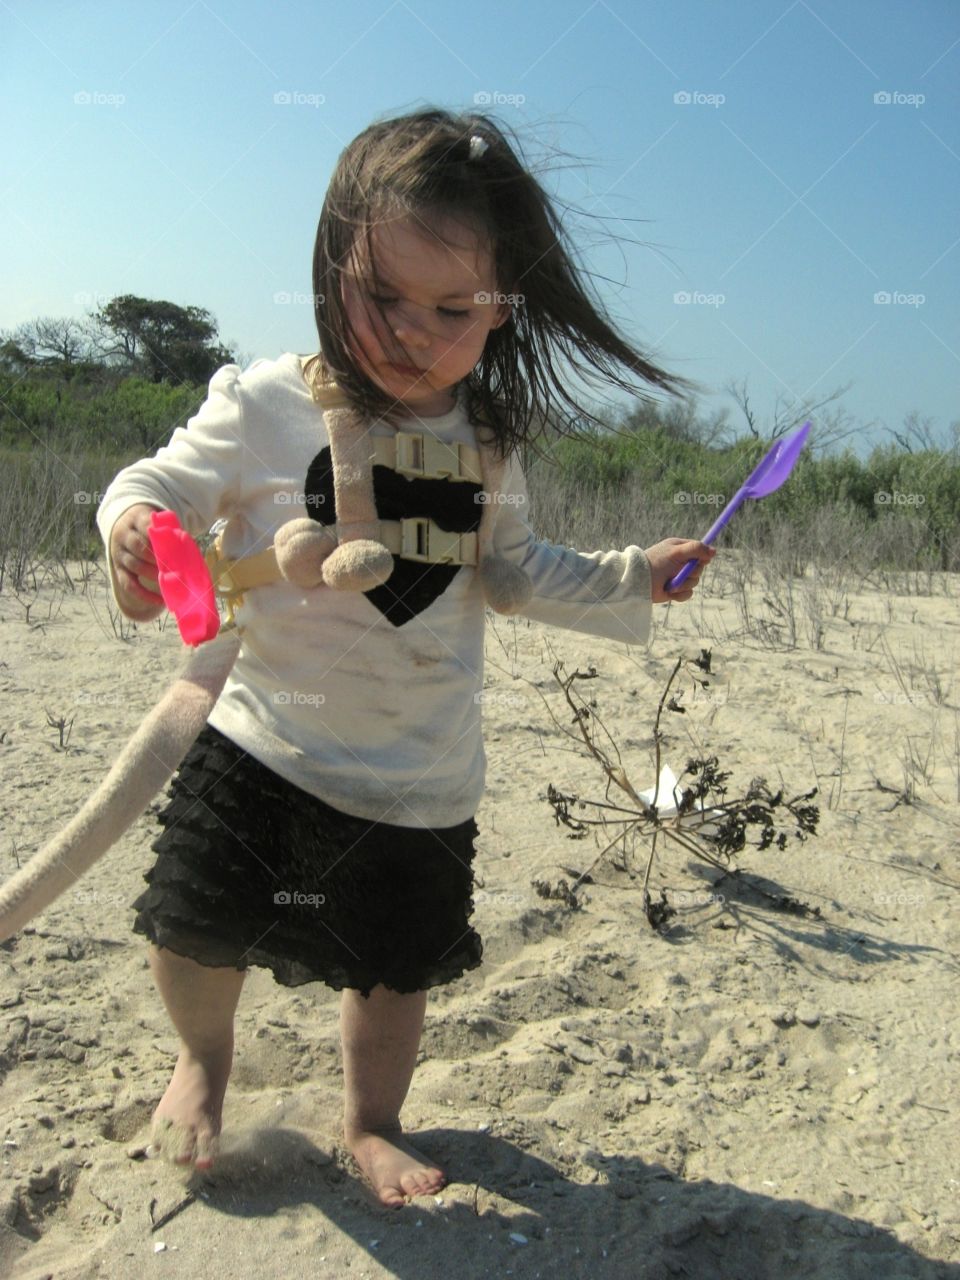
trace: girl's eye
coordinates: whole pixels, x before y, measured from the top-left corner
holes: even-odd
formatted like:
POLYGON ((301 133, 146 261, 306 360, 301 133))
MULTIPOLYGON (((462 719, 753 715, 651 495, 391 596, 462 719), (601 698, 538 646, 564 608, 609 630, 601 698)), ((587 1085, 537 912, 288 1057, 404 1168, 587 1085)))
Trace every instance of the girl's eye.
MULTIPOLYGON (((453 318, 462 318, 470 314, 465 310, 457 310, 439 307, 436 309, 443 315, 453 318)), ((392 305, 398 299, 370 294, 369 296, 371 301, 379 305, 392 305)))

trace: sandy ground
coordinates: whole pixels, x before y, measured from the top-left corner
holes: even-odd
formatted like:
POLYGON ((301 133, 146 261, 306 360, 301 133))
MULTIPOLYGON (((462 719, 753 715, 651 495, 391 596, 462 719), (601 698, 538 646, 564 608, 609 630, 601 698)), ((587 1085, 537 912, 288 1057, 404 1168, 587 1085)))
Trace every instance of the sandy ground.
MULTIPOLYGON (((149 813, 67 894, 0 950, 1 1129, 0 1272, 26 1279, 169 1275, 423 1277, 933 1277, 960 1276, 957 983, 960 826, 957 689, 960 582, 940 582, 937 595, 860 594, 825 621, 821 647, 776 648, 744 630, 718 575, 715 590, 689 605, 660 609, 650 653, 517 620, 490 622, 486 648, 488 789, 479 817, 477 923, 486 947, 483 967, 430 996, 422 1052, 403 1119, 452 1180, 442 1194, 391 1212, 375 1204, 341 1146, 337 994, 317 984, 290 990, 252 969, 241 1000, 220 1163, 205 1175, 134 1157, 174 1065, 178 1044, 147 967, 144 942, 130 928, 154 824, 149 813), (717 754, 740 791, 757 774, 796 793, 820 782, 820 835, 802 844, 743 855, 742 865, 822 911, 819 918, 786 915, 714 881, 717 872, 680 852, 660 854, 653 878, 678 912, 660 936, 640 911, 644 850, 595 868, 580 911, 537 895, 530 881, 585 870, 603 846, 555 825, 547 785, 602 800, 605 781, 595 761, 553 723, 544 700, 571 727, 552 664, 598 669, 589 689, 639 791, 654 783, 650 732, 659 695, 677 656, 711 648, 716 678, 706 692, 683 678, 685 714, 667 715, 664 759, 679 773, 692 753, 717 754)), ((119 640, 109 623, 107 587, 101 575, 65 597, 51 585, 0 599, 0 876, 7 877, 74 813, 180 662, 176 629, 145 625, 119 640), (75 719, 64 749, 47 717, 75 719)))

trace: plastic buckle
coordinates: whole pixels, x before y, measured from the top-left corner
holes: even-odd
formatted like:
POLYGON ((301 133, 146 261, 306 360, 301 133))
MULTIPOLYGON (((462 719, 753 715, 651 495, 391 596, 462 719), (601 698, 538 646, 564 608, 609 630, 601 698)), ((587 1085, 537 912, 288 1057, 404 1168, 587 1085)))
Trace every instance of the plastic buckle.
POLYGON ((457 480, 463 478, 463 467, 459 442, 450 444, 413 432, 396 432, 396 472, 409 477, 457 480))
POLYGON ((409 517, 401 520, 401 558, 436 564, 444 563, 461 565, 467 562, 462 557, 461 534, 444 530, 426 517, 409 517))
POLYGON ((422 433, 396 432, 396 470, 399 474, 409 477, 424 477, 424 439, 422 433))
POLYGON ((424 475, 430 478, 444 478, 457 481, 462 475, 462 466, 459 444, 450 444, 428 437, 423 443, 424 475))
POLYGON ((405 559, 430 563, 429 546, 429 533, 430 519, 425 517, 409 517, 401 519, 401 545, 400 556, 405 559))

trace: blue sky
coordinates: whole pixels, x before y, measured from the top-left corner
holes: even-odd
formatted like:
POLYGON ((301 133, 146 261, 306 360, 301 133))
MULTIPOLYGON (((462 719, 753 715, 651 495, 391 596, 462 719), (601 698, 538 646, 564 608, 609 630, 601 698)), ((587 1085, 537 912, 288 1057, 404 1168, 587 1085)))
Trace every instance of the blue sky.
POLYGON ((0 329, 43 315, 80 317, 99 301, 127 292, 206 308, 215 316, 222 341, 248 359, 316 349, 309 278, 316 223, 330 173, 342 148, 373 119, 427 105, 489 110, 519 133, 548 190, 576 209, 565 220, 612 316, 667 367, 703 383, 702 414, 727 405, 738 431, 744 421, 724 386, 745 381, 761 426, 781 407, 824 397, 850 383, 840 404, 867 444, 917 411, 944 440, 960 415, 960 6, 953 0, 849 0, 841 5, 803 0, 560 0, 462 5, 456 0, 351 0, 351 4, 206 0, 133 4, 0 0, 5 161, 0 186, 0 329))

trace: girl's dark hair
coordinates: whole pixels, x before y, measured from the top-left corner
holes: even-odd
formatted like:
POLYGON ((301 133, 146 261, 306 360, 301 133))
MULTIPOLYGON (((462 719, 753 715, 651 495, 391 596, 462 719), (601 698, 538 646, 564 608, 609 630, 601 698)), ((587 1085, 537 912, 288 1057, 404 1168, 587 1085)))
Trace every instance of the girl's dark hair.
POLYGON ((564 244, 565 236, 549 197, 517 157, 502 128, 488 115, 431 108, 376 122, 359 134, 339 156, 322 208, 313 257, 313 291, 321 352, 304 366, 307 382, 336 380, 354 406, 366 416, 393 422, 408 412, 364 373, 349 351, 350 328, 341 293, 341 278, 360 235, 365 238, 369 264, 377 271, 370 236, 373 225, 409 213, 431 227, 451 221, 476 230, 492 252, 497 290, 522 297, 505 323, 490 332, 480 361, 465 380, 466 407, 472 421, 486 421, 493 428, 502 451, 536 440, 548 425, 556 434, 571 434, 568 424, 599 421, 569 395, 554 360, 561 354, 577 372, 593 373, 646 401, 652 399, 618 372, 620 366, 672 395, 687 395, 696 385, 663 370, 616 330, 599 300, 592 300, 564 244), (488 145, 481 155, 471 157, 470 138, 476 134, 488 145), (573 410, 573 417, 557 421, 557 400, 573 410))

